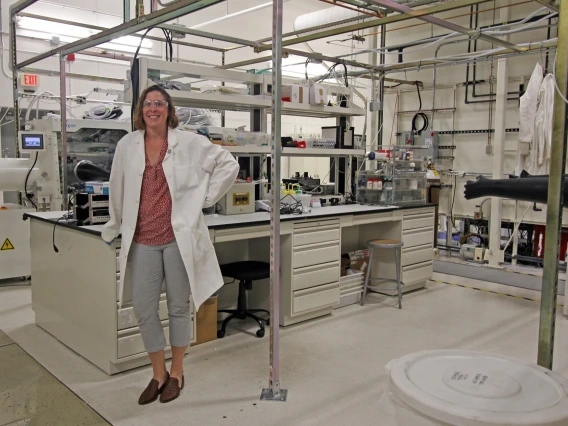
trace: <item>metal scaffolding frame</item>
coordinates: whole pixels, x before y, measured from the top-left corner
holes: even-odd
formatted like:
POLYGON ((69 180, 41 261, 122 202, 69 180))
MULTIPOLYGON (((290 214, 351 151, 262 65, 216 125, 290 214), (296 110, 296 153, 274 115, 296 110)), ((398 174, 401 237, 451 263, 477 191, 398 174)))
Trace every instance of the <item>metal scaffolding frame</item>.
MULTIPOLYGON (((387 73, 402 69, 422 69, 448 65, 434 62, 416 61, 398 64, 370 64, 312 53, 289 49, 288 46, 360 30, 385 26, 389 24, 415 18, 424 20, 439 26, 461 32, 470 37, 478 37, 506 47, 505 51, 494 54, 491 58, 503 58, 543 48, 543 43, 521 47, 454 25, 430 15, 492 1, 488 0, 459 0, 434 5, 417 10, 404 7, 390 0, 368 0, 367 5, 386 6, 403 13, 390 15, 377 19, 364 19, 363 22, 310 33, 315 30, 322 30, 321 26, 285 34, 282 30, 283 0, 273 0, 273 19, 272 38, 254 41, 172 26, 166 22, 206 8, 225 0, 181 0, 141 17, 138 9, 133 20, 130 15, 130 0, 124 0, 124 23, 112 28, 100 28, 100 32, 90 37, 63 45, 22 62, 17 62, 16 23, 15 17, 38 0, 21 0, 10 7, 10 53, 13 75, 14 110, 18 112, 18 72, 39 61, 56 56, 59 60, 59 70, 61 98, 65 100, 66 78, 76 76, 66 73, 65 55, 82 51, 122 36, 156 27, 226 42, 235 43, 240 47, 252 47, 256 53, 272 50, 271 58, 275 66, 272 71, 272 139, 271 150, 274 162, 272 173, 273 182, 280 181, 281 89, 282 74, 281 67, 283 54, 291 54, 349 65, 363 70, 347 73, 351 75, 379 75, 383 78, 387 73), (283 39, 301 33, 308 33, 303 36, 285 40, 283 39)), ((273 191, 270 224, 270 254, 271 276, 270 300, 271 310, 269 387, 263 390, 261 399, 281 401, 286 400, 286 391, 280 388, 279 344, 280 260, 279 233, 280 225, 278 191, 273 191)), ((547 240, 554 241, 561 222, 562 188, 566 151, 566 104, 557 97, 555 106, 553 151, 558 154, 553 156, 549 193, 550 200, 547 221, 547 240)), ((541 305, 541 332, 539 342, 539 363, 551 369, 557 288, 557 258, 558 248, 548 243, 545 252, 545 267, 543 279, 543 295, 541 305)), ((563 1, 560 14, 558 60, 556 66, 556 73, 561 89, 565 94, 568 86, 568 56, 566 44, 568 37, 568 1, 563 1)), ((188 43, 178 42, 178 44, 222 52, 223 62, 219 69, 252 64, 253 60, 224 65, 225 53, 236 47, 218 48, 188 43)), ((61 115, 63 154, 65 159, 66 141, 66 104, 61 102, 61 115)), ((534 0, 555 9, 553 0, 534 0)), ((19 130, 19 113, 15 112, 15 127, 19 130)), ((335 2, 353 6, 353 1, 334 0, 335 2)), ((64 178, 64 200, 67 200, 66 178, 64 178)), ((548 42, 546 47, 553 47, 555 43, 548 42)))

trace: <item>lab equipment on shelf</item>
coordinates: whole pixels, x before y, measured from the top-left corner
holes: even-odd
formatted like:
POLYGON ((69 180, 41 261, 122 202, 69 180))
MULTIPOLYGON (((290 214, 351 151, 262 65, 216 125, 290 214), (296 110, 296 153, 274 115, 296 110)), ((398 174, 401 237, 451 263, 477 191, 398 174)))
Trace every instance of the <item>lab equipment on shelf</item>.
POLYGON ((357 172, 357 186, 356 201, 361 204, 382 205, 422 204, 426 202, 427 147, 413 146, 389 146, 380 148, 375 154, 377 162, 376 168, 357 172))

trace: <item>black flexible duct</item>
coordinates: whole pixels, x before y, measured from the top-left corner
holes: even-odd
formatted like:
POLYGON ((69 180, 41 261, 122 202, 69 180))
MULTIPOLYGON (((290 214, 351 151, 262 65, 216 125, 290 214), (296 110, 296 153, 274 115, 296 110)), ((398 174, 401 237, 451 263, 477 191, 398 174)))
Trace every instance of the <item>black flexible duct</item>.
POLYGON ((87 160, 84 160, 77 163, 74 170, 75 177, 81 182, 86 182, 90 181, 97 182, 105 182, 109 180, 110 176, 110 172, 103 168, 87 160))
MULTIPOLYGON (((542 204, 547 204, 548 186, 549 176, 532 176, 524 178, 502 179, 490 179, 480 176, 474 181, 468 181, 465 186, 464 196, 468 200, 490 196, 501 197, 521 201, 532 202, 542 204)), ((568 208, 568 178, 565 178, 564 187, 563 206, 568 208)))

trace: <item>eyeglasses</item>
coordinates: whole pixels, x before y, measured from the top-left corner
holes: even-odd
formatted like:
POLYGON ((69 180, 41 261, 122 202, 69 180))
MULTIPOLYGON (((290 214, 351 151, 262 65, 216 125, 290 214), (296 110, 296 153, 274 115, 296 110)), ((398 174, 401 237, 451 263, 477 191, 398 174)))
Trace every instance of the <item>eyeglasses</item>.
POLYGON ((152 100, 146 100, 145 102, 144 100, 143 106, 145 109, 149 109, 153 106, 158 109, 164 108, 168 106, 168 102, 160 100, 150 101, 152 100))

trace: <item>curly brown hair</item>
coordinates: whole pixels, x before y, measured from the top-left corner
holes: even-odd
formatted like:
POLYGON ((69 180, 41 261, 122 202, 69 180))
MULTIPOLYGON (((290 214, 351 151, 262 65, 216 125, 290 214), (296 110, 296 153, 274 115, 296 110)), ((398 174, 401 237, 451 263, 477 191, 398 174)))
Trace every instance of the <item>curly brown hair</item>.
POLYGON ((145 100, 148 93, 155 91, 161 93, 164 97, 168 104, 168 118, 167 123, 168 127, 174 129, 178 126, 179 122, 171 96, 161 87, 154 85, 145 89, 141 94, 137 103, 134 115, 134 125, 137 130, 145 130, 146 126, 144 119, 143 112, 143 105, 145 100))

